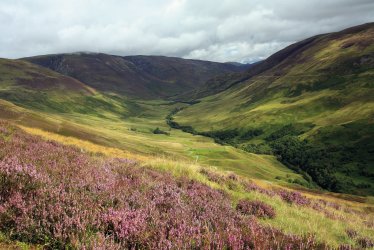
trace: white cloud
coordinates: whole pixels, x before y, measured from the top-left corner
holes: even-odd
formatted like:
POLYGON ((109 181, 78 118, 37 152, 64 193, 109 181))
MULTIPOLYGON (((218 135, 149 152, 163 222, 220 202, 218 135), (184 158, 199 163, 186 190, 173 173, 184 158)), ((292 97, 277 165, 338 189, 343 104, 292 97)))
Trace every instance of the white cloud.
POLYGON ((0 57, 14 58, 42 54, 81 51, 112 53, 123 55, 140 54, 157 54, 218 61, 254 61, 268 56, 272 53, 293 42, 316 34, 334 31, 347 27, 373 21, 374 1, 370 0, 226 0, 70 0, 59 1, 38 0, 1 0, 0 5, 0 57))

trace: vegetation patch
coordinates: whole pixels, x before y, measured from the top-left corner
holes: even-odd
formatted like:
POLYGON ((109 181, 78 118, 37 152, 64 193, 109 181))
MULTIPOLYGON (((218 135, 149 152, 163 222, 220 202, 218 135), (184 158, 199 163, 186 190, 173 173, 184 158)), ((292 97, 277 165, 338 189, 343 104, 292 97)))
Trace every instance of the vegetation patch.
POLYGON ((246 215, 252 215, 261 218, 273 218, 277 215, 275 211, 272 207, 268 205, 263 202, 259 201, 240 200, 236 206, 236 210, 246 215))
MULTIPOLYGON (((75 249, 103 247, 110 249, 122 249, 187 248, 244 249, 248 247, 259 249, 267 249, 306 246, 302 249, 327 248, 323 243, 318 243, 313 235, 298 236, 284 233, 278 229, 263 225, 253 218, 240 215, 243 214, 232 207, 230 198, 226 193, 189 179, 173 177, 167 173, 140 167, 137 162, 129 159, 112 159, 90 156, 73 147, 64 146, 52 141, 45 141, 16 130, 10 141, 0 140, 0 151, 6 153, 0 164, 0 230, 10 239, 39 245, 54 249, 75 249)), ((273 210, 263 203, 251 203, 253 213, 261 217, 271 217, 273 210)), ((8 125, 1 123, 2 131, 9 131, 8 125)), ((238 177, 227 177, 231 180, 238 182, 238 177)))

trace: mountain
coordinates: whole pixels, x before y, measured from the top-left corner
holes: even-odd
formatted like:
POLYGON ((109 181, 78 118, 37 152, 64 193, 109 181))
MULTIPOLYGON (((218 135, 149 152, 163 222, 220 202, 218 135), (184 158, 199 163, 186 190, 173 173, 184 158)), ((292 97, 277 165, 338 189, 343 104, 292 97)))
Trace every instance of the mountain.
POLYGON ((81 138, 89 138, 93 141, 104 142, 105 138, 96 139, 96 134, 78 126, 82 123, 77 123, 73 121, 72 116, 76 117, 90 114, 101 119, 105 119, 107 115, 120 115, 122 118, 136 112, 134 105, 123 98, 115 98, 101 93, 76 79, 37 65, 22 60, 0 59, 0 119, 10 120, 14 122, 18 125, 22 125, 44 129, 44 130, 57 132, 61 134, 73 136, 81 138))
POLYGON ((199 99, 208 96, 216 94, 223 91, 227 89, 236 83, 243 81, 248 78, 247 74, 250 74, 252 68, 256 68, 257 67, 264 62, 259 61, 254 63, 248 64, 232 63, 235 65, 237 65, 243 68, 243 71, 239 72, 234 72, 215 76, 206 81, 204 84, 188 92, 177 95, 174 99, 181 101, 189 101, 199 99))
POLYGON ((124 57, 104 54, 88 53, 75 53, 71 54, 63 54, 40 56, 23 59, 66 75, 73 77, 100 91, 123 94, 128 96, 140 98, 164 98, 169 97, 189 91, 202 85, 209 79, 220 74, 243 71, 247 68, 242 65, 235 65, 228 63, 220 63, 160 56, 128 56, 124 57))
POLYGON ((28 108, 36 107, 43 108, 50 108, 58 106, 55 102, 62 101, 70 98, 95 96, 96 91, 78 80, 68 76, 62 75, 49 69, 24 61, 20 60, 0 59, 0 98, 28 108))
POLYGON ((195 132, 209 135, 224 143, 228 143, 244 149, 250 152, 272 154, 276 155, 280 161, 299 172, 304 174, 305 178, 315 182, 325 188, 335 191, 357 193, 373 193, 374 163, 373 151, 374 133, 374 23, 369 23, 334 33, 315 36, 287 47, 252 67, 246 72, 217 77, 210 87, 210 92, 202 92, 195 95, 202 97, 200 102, 182 110, 174 117, 174 121, 181 126, 190 126, 195 132), (204 97, 211 92, 216 94, 204 97))

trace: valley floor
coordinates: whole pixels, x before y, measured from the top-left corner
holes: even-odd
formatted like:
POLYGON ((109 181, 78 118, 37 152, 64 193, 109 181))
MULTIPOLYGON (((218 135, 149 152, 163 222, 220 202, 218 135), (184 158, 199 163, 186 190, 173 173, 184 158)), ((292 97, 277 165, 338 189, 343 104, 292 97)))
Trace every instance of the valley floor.
POLYGON ((295 173, 280 163, 272 156, 251 154, 230 146, 224 146, 217 144, 210 138, 194 135, 170 128, 164 118, 173 110, 186 104, 158 101, 128 101, 128 106, 132 105, 132 109, 125 115, 111 112, 96 114, 88 113, 48 112, 16 106, 10 102, 0 101, 1 118, 11 122, 26 132, 46 139, 73 146, 81 151, 96 157, 124 158, 137 160, 143 168, 169 173, 177 178, 185 178, 193 180, 228 194, 233 207, 244 200, 260 201, 274 209, 277 217, 270 219, 259 219, 259 224, 279 230, 284 233, 306 237, 313 235, 313 241, 335 247, 346 244, 359 246, 364 238, 370 243, 374 234, 373 221, 374 202, 371 198, 329 193, 318 190, 307 190, 286 180, 303 179, 300 175, 295 173), (284 187, 298 189, 302 193, 286 191, 284 187), (168 134, 153 134, 156 128, 168 134), (348 233, 352 231, 359 236, 353 236, 348 233))
POLYGON ((216 167, 223 170, 232 171, 243 176, 287 184, 287 179, 302 179, 302 177, 289 169, 276 160, 274 156, 250 154, 230 146, 223 146, 216 143, 210 138, 202 136, 195 136, 170 127, 165 123, 165 118, 172 110, 185 104, 162 101, 137 101, 133 104, 136 108, 135 114, 122 117, 121 115, 109 112, 100 114, 56 113, 33 111, 18 107, 16 108, 12 105, 3 101, 1 108, 10 113, 4 112, 0 116, 15 121, 29 132, 41 135, 45 132, 49 132, 84 140, 108 147, 117 148, 134 154, 146 156, 153 155, 162 156, 167 158, 216 167), (166 131, 168 135, 152 133, 155 128, 166 131))

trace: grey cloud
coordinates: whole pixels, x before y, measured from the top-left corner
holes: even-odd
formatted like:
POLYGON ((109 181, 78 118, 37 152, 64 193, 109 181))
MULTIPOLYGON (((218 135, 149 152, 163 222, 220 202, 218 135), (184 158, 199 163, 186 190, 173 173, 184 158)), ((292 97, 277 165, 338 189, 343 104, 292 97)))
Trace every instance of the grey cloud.
POLYGON ((41 54, 83 51, 111 53, 123 55, 138 54, 155 54, 218 61, 235 61, 250 62, 265 58, 272 53, 293 42, 316 34, 335 31, 351 26, 373 21, 374 1, 370 0, 222 0, 125 0, 68 0, 60 1, 38 0, 1 0, 0 5, 0 57, 14 58, 41 54))

